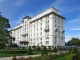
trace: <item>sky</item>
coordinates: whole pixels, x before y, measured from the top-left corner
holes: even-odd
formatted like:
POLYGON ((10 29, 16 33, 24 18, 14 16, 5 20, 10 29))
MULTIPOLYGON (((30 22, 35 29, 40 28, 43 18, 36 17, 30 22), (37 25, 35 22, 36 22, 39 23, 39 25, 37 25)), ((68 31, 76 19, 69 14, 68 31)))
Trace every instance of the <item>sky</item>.
POLYGON ((66 18, 65 22, 64 26, 65 24, 65 41, 67 42, 68 41, 73 37, 75 37, 80 38, 80 0, 0 0, 0 9, 1 15, 2 15, 7 18, 8 18, 11 26, 11 30, 13 27, 14 26, 15 26, 19 24, 20 24, 24 17, 28 15, 32 17, 33 17, 46 10, 52 7, 53 7, 60 11, 60 15, 64 16, 66 18))

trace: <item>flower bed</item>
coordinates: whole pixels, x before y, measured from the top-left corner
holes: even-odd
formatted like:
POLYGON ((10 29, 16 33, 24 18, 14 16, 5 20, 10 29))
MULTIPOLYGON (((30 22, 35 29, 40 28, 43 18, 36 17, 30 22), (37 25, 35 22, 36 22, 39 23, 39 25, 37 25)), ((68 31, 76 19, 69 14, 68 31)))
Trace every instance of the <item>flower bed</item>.
POLYGON ((16 58, 16 56, 13 56, 12 60, 52 60, 57 58, 62 57, 67 55, 67 53, 63 54, 65 53, 61 53, 59 54, 48 54, 50 55, 45 54, 41 56, 32 57, 26 58, 22 57, 16 58))

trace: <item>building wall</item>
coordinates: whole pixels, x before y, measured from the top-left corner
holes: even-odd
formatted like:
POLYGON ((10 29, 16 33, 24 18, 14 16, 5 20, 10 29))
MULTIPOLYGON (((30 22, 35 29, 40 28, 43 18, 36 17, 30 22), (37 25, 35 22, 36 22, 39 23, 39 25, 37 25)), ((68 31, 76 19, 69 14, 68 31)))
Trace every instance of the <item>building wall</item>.
POLYGON ((64 20, 65 18, 60 15, 59 16, 59 11, 54 8, 51 8, 38 15, 32 18, 31 18, 28 16, 24 18, 21 24, 13 28, 14 29, 10 32, 12 32, 12 36, 16 38, 15 40, 15 44, 17 41, 17 43, 21 41, 27 41, 30 43, 27 45, 31 46, 35 46, 33 45, 38 46, 38 45, 41 46, 43 45, 48 46, 65 46, 65 42, 64 27, 64 20))

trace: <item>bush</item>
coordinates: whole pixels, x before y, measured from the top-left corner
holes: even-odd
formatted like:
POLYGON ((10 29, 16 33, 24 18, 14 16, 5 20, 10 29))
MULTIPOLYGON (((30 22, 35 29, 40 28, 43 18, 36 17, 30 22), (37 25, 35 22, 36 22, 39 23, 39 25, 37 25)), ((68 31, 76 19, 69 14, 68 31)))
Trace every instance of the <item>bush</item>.
POLYGON ((25 50, 0 50, 0 54, 16 54, 27 53, 27 51, 25 50))
POLYGON ((69 48, 69 53, 72 53, 72 48, 69 48))
POLYGON ((39 46, 37 50, 40 51, 40 47, 39 46))
POLYGON ((5 47, 5 42, 4 41, 0 41, 0 49, 4 49, 5 47))
POLYGON ((33 53, 31 47, 29 45, 29 48, 27 52, 28 55, 33 55, 33 53))
POLYGON ((66 55, 67 54, 61 53, 59 53, 59 57, 62 57, 66 55))
POLYGON ((51 51, 51 47, 49 46, 48 45, 49 51, 51 51))
POLYGON ((36 49, 36 46, 32 46, 33 49, 36 49))
POLYGON ((54 52, 56 53, 57 52, 57 48, 55 47, 53 51, 54 52))
POLYGON ((44 54, 48 54, 48 52, 46 48, 46 46, 44 46, 44 48, 42 52, 42 56, 44 54))
POLYGON ((72 52, 72 53, 77 54, 79 54, 79 52, 75 46, 72 52))
POLYGON ((15 44, 11 43, 10 45, 9 43, 9 47, 18 47, 17 44, 15 44))
POLYGON ((78 55, 74 55, 72 58, 72 60, 79 60, 78 57, 78 55))

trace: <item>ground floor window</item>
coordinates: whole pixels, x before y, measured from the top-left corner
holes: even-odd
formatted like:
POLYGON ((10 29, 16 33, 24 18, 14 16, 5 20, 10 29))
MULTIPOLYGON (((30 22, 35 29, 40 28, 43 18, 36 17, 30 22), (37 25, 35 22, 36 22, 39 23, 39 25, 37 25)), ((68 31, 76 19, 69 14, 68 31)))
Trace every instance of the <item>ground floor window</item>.
POLYGON ((46 45, 49 45, 49 41, 46 41, 46 45))

